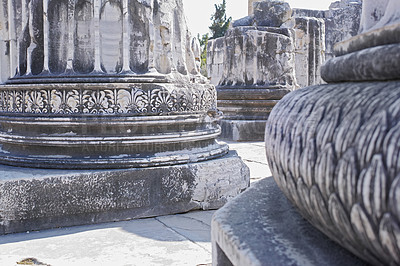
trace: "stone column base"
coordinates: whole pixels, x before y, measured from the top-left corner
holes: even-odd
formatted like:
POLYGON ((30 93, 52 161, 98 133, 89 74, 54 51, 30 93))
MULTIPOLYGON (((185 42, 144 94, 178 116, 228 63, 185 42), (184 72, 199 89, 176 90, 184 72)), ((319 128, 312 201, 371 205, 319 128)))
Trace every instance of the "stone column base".
POLYGON ((69 226, 107 222, 172 214, 185 212, 197 209, 216 209, 224 205, 228 199, 232 198, 247 188, 249 184, 249 169, 233 151, 221 158, 201 162, 161 167, 136 168, 113 170, 58 170, 23 168, 0 165, 0 234, 4 234, 69 226))
POLYGON ((221 130, 222 132, 220 138, 236 141, 263 141, 265 133, 265 128, 267 120, 224 120, 226 119, 220 121, 221 130))
POLYGON ((271 177, 255 183, 244 193, 237 197, 215 213, 213 217, 211 230, 214 266, 229 265, 242 266, 262 265, 365 265, 365 263, 325 236, 304 219, 289 202, 271 177))

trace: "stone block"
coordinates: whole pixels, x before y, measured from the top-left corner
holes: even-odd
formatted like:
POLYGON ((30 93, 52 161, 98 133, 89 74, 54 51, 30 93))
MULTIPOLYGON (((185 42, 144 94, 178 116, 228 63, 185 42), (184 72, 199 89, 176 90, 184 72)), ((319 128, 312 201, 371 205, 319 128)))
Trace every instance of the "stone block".
POLYGON ((323 19, 310 17, 294 17, 291 23, 295 33, 295 70, 297 83, 300 87, 304 87, 323 83, 322 82, 320 72, 320 68, 325 60, 325 23, 323 19))
POLYGON ((305 220, 289 202, 271 177, 252 184, 250 188, 220 209, 213 216, 211 233, 213 253, 213 266, 232 265, 238 266, 267 265, 349 265, 356 266, 367 265, 365 263, 326 237, 305 220))
POLYGON ((232 22, 232 27, 248 26, 252 26, 254 21, 254 15, 250 15, 236 20, 232 22))
POLYGON ((281 85, 294 86, 295 82, 294 69, 294 45, 291 37, 293 33, 291 29, 286 29, 266 27, 236 27, 228 30, 225 36, 225 47, 224 54, 225 54, 224 71, 219 86, 250 86, 254 85, 266 87, 273 85, 281 85))
POLYGON ((226 139, 237 141, 261 141, 264 139, 266 120, 231 120, 225 119, 220 121, 222 133, 219 138, 226 139))
POLYGON ((289 4, 283 1, 269 0, 263 0, 265 1, 254 2, 253 5, 254 23, 258 26, 279 27, 290 19, 292 15, 292 11, 289 4))
POLYGON ((325 56, 327 60, 334 56, 334 45, 338 42, 340 42, 357 35, 360 27, 361 14, 362 8, 362 2, 357 0, 343 0, 332 3, 328 10, 319 10, 293 9, 293 17, 311 17, 324 19, 325 25, 325 56))
POLYGON ((249 183, 249 169, 233 151, 230 154, 222 158, 204 162, 162 167, 136 168, 112 170, 59 170, 20 168, 7 166, 0 166, 0 234, 4 234, 60 227, 107 222, 185 212, 198 209, 206 210, 219 208, 246 188, 249 183))

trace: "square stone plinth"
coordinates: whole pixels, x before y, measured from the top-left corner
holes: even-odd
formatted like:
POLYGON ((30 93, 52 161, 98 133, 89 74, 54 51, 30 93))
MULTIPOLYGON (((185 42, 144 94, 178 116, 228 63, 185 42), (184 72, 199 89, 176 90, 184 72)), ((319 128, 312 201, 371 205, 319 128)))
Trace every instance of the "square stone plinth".
POLYGON ((367 264, 356 257, 321 233, 303 218, 289 202, 271 177, 252 184, 250 188, 217 211, 213 216, 211 232, 213 253, 213 266, 220 266, 250 266, 273 265, 346 265, 359 266, 367 264))
POLYGON ((36 169, 12 167, 0 165, 0 234, 4 234, 68 226, 89 224, 132 219, 186 212, 197 209, 216 209, 224 205, 228 199, 232 198, 247 188, 249 184, 249 169, 233 151, 221 158, 202 162, 162 167, 135 168, 129 169, 85 171, 36 169))
POLYGON ((236 141, 264 141, 265 129, 267 120, 232 120, 224 119, 220 121, 221 130, 222 132, 220 137, 224 139, 236 141))

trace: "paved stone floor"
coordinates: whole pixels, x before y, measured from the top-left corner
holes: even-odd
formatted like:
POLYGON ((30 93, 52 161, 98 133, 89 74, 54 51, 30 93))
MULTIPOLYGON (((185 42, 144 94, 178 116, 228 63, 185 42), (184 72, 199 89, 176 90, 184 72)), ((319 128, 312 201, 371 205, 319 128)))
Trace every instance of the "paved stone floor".
MULTIPOLYGON (((33 258, 36 265, 50 265, 54 266, 63 265, 75 265, 79 266, 100 265, 141 265, 145 266, 152 265, 211 265, 210 221, 214 211, 196 211, 189 213, 152 218, 85 226, 80 226, 0 236, 0 266, 12 266, 21 265, 24 259, 33 258)), ((266 162, 263 142, 228 142, 231 149, 237 151, 244 161, 250 168, 252 182, 271 175, 266 162)))

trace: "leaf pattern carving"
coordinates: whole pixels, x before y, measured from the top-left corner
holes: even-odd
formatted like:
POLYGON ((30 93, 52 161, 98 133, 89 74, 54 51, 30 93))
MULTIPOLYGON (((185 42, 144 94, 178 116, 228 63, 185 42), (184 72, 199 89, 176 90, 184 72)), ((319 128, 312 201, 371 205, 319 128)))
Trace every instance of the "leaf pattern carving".
POLYGON ((168 89, 158 86, 151 89, 144 89, 139 87, 107 89, 65 89, 61 88, 35 89, 13 89, 0 88, 0 113, 30 113, 39 114, 43 113, 50 114, 131 114, 164 114, 178 112, 206 112, 212 109, 216 109, 216 92, 215 87, 206 85, 199 85, 192 87, 179 87, 168 89))
POLYGON ((327 235, 358 256, 375 265, 400 265, 400 118, 399 97, 400 81, 385 82, 349 83, 330 84, 297 90, 284 97, 273 109, 267 122, 265 138, 267 159, 272 168, 274 178, 288 198, 296 205, 304 217, 327 235))

